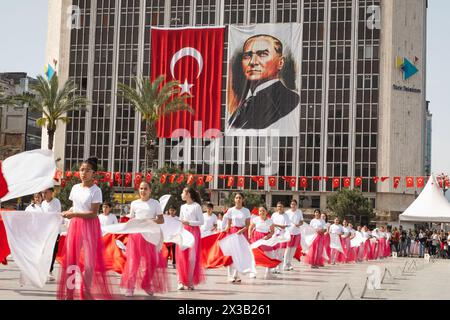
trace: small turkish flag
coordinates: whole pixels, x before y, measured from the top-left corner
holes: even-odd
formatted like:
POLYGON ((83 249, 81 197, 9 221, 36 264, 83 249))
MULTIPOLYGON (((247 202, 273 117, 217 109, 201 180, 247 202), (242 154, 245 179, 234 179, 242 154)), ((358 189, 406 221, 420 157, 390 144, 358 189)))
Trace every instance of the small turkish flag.
POLYGON ((416 179, 417 183, 417 187, 419 188, 423 188, 424 186, 424 177, 417 177, 416 179))
POLYGON ((66 177, 67 178, 71 178, 73 174, 71 171, 66 171, 65 175, 66 177))
POLYGON ((345 188, 349 188, 351 185, 351 178, 347 177, 343 178, 343 184, 345 188))
POLYGON ((290 176, 287 176, 283 177, 289 185, 289 187, 293 188, 295 187, 297 182, 297 178, 295 177, 290 176))
POLYGON ((305 177, 301 177, 300 180, 300 188, 307 188, 308 186, 308 179, 305 177))
POLYGON ((179 184, 181 184, 184 180, 184 176, 185 178, 184 174, 182 174, 177 178, 176 182, 179 184))
POLYGON ((135 189, 138 190, 140 185, 142 181, 142 173, 136 173, 135 176, 135 189))
POLYGON ((61 170, 56 170, 54 177, 54 178, 55 181, 59 181, 62 177, 63 174, 61 170))
POLYGON ((362 184, 362 177, 356 177, 355 180, 355 187, 360 187, 362 184))
POLYGON ((413 188, 414 186, 414 178, 412 177, 406 177, 406 187, 409 188, 413 188))
POLYGON ((322 177, 320 176, 314 176, 313 179, 315 181, 321 181, 322 179, 322 177))
POLYGON ((390 178, 388 177, 382 177, 381 180, 381 182, 384 182, 390 178))
POLYGON ((197 184, 198 186, 202 186, 204 183, 204 176, 198 176, 197 180, 197 184))
POLYGON ((268 178, 269 182, 269 186, 271 187, 275 187, 277 182, 277 178, 275 176, 271 176, 268 178))
POLYGON ((132 180, 132 174, 129 172, 128 171, 125 175, 125 186, 127 186, 131 184, 132 180))
POLYGON ((120 172, 116 172, 115 175, 115 182, 119 185, 123 184, 122 183, 121 177, 121 173, 120 172))
POLYGON ((65 188, 66 184, 66 180, 64 179, 62 179, 61 183, 61 187, 64 188, 65 188))
POLYGON ((256 183, 257 182, 258 187, 263 187, 264 185, 264 177, 262 176, 252 176, 252 181, 253 179, 256 183))
POLYGON ((234 184, 234 178, 233 176, 229 176, 228 179, 227 185, 228 187, 232 187, 234 184))
POLYGON ((332 185, 334 189, 339 188, 340 186, 340 178, 333 178, 332 181, 332 185))
POLYGON ((445 182, 445 186, 447 189, 450 188, 450 181, 447 179, 445 182))
POLYGON ((160 178, 160 182, 161 184, 165 184, 166 183, 167 175, 168 174, 162 174, 160 178))
POLYGON ((372 179, 376 185, 379 181, 379 177, 377 176, 373 177, 372 179))
POLYGON ((151 173, 147 173, 146 176, 146 181, 147 183, 151 183, 152 177, 152 173, 150 172, 151 173))
POLYGON ((176 174, 172 174, 169 179, 169 183, 172 184, 174 183, 176 176, 176 174))
POLYGON ((393 180, 393 185, 394 189, 397 189, 399 185, 401 178, 399 177, 394 177, 393 180))
POLYGON ((245 185, 245 177, 241 176, 239 176, 238 179, 237 186, 243 188, 245 185))
POLYGON ((206 183, 209 183, 213 181, 213 176, 212 175, 208 175, 205 180, 206 183))
POLYGON ((73 176, 78 179, 80 179, 80 175, 79 171, 75 171, 77 172, 74 172, 73 176))
POLYGON ((188 178, 187 179, 187 184, 190 185, 194 183, 194 180, 195 178, 193 174, 189 174, 188 178))

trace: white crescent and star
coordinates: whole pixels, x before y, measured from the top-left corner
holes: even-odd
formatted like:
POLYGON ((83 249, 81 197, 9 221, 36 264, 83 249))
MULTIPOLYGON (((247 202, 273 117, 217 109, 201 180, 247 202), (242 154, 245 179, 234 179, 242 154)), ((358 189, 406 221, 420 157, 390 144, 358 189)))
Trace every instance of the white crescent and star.
MULTIPOLYGON (((203 70, 204 63, 203 58, 201 54, 197 49, 190 47, 185 47, 180 50, 174 54, 170 63, 170 67, 171 73, 173 78, 175 78, 174 71, 176 63, 183 58, 189 56, 193 57, 197 62, 199 66, 198 74, 197 75, 197 79, 199 78, 203 70)), ((187 79, 185 79, 183 84, 178 85, 181 89, 180 96, 186 93, 192 96, 191 89, 194 85, 189 83, 187 79)))

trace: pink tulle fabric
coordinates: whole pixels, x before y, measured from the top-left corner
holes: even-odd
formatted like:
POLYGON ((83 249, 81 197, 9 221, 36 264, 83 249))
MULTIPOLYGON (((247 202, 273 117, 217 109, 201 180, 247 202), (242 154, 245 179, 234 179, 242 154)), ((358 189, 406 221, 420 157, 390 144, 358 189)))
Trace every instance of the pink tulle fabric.
POLYGON ((364 249, 363 260, 373 260, 373 255, 371 242, 368 238, 364 243, 364 249))
POLYGON ((330 244, 331 240, 329 232, 324 235, 324 249, 328 257, 328 262, 330 265, 331 261, 331 249, 330 244))
POLYGON ((371 260, 376 260, 378 258, 379 250, 379 242, 378 240, 375 242, 371 242, 372 258, 371 260))
POLYGON ((324 266, 324 254, 323 256, 324 244, 325 237, 322 233, 317 233, 316 236, 308 250, 308 252, 306 256, 305 257, 305 263, 309 264, 313 266, 324 266))
POLYGON ((385 239, 385 247, 384 256, 386 257, 390 257, 391 255, 390 241, 387 239, 385 239))
POLYGON ((343 246, 346 257, 346 258, 345 262, 350 263, 355 262, 356 260, 356 255, 355 248, 352 248, 351 245, 351 241, 350 237, 348 237, 343 239, 343 246))
POLYGON ((385 258, 385 253, 386 247, 385 249, 386 243, 386 239, 384 238, 380 238, 378 241, 378 259, 382 259, 385 258))
POLYGON ((292 248, 298 248, 300 245, 301 239, 301 235, 300 234, 298 235, 291 235, 291 239, 290 240, 287 244, 287 247, 292 248))
POLYGON ((136 285, 143 290, 155 293, 163 293, 169 291, 169 284, 167 270, 167 262, 160 251, 159 253, 154 245, 145 240, 141 234, 130 234, 128 240, 126 250, 127 260, 124 269, 120 286, 124 289, 135 289, 136 285))
MULTIPOLYGON (((268 233, 262 233, 255 230, 253 230, 251 240, 250 238, 250 243, 253 243, 264 238, 268 233)), ((274 247, 272 247, 263 245, 259 247, 259 248, 264 251, 273 251, 274 249, 274 247)))
POLYGON ((340 263, 346 263, 347 255, 347 253, 345 241, 346 238, 344 238, 340 237, 340 241, 343 252, 339 252, 337 259, 337 262, 340 263))
POLYGON ((194 246, 183 251, 180 248, 180 246, 176 246, 176 267, 178 275, 179 282, 185 286, 190 286, 197 285, 205 281, 205 277, 204 270, 201 264, 201 234, 200 227, 196 226, 192 226, 184 225, 185 229, 193 234, 195 241, 194 246), (191 251, 194 251, 194 257, 195 261, 191 261, 190 257, 191 251))
POLYGON ((111 286, 108 278, 104 261, 104 249, 101 232, 100 223, 98 218, 91 219, 73 218, 70 223, 65 244, 65 254, 61 268, 57 293, 57 299, 64 300, 71 300, 76 299, 87 300, 100 299, 105 300, 113 298, 112 293, 111 286))

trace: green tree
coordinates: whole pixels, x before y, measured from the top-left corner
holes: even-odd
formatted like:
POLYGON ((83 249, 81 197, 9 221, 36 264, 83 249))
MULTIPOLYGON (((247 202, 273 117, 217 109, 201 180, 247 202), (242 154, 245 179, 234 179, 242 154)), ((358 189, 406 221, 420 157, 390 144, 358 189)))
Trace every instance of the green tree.
MULTIPOLYGON (((67 210, 72 206, 72 202, 69 198, 72 187, 77 184, 82 182, 80 179, 73 175, 70 178, 64 177, 65 182, 65 186, 61 189, 57 196, 61 203, 63 210, 67 210)), ((103 178, 101 172, 105 171, 101 168, 99 168, 94 177, 94 179, 97 183, 97 184, 102 191, 103 202, 108 201, 112 202, 114 190, 109 184, 108 182, 100 182, 103 178)), ((72 172, 79 172, 79 165, 75 165, 77 166, 72 167, 72 172)))
POLYGON ((258 207, 264 204, 264 200, 262 198, 260 194, 246 191, 237 191, 229 194, 227 198, 226 197, 224 202, 227 207, 233 207, 235 204, 234 200, 236 192, 241 192, 244 196, 244 206, 250 210, 251 210, 256 207, 258 207))
POLYGON ((85 108, 90 102, 84 97, 77 94, 78 86, 71 80, 66 81, 60 89, 57 75, 54 75, 49 81, 42 76, 38 76, 36 82, 30 85, 30 90, 33 94, 27 93, 13 97, 15 102, 27 103, 29 107, 39 112, 42 112, 43 116, 36 120, 38 127, 47 127, 48 141, 48 149, 53 150, 54 136, 57 128, 58 122, 68 123, 70 119, 67 115, 68 112, 85 108))
MULTIPOLYGON (((179 213, 179 207, 184 203, 181 198, 181 195, 184 188, 189 187, 186 183, 189 174, 195 174, 192 172, 188 172, 184 171, 177 167, 164 166, 163 168, 157 169, 153 172, 151 184, 152 193, 151 198, 158 199, 164 195, 168 194, 173 195, 166 206, 174 205, 177 209, 179 213), (161 183, 160 179, 162 174, 167 174, 167 178, 165 184, 161 183), (170 176, 176 174, 175 180, 172 184, 169 181, 170 176), (176 181, 181 175, 185 175, 184 176, 183 182, 179 183, 176 181)), ((209 195, 205 186, 198 186, 195 181, 191 186, 199 192, 202 201, 206 201, 209 200, 209 195)))
POLYGON ((157 153, 156 147, 157 141, 156 122, 162 117, 171 113, 185 110, 193 114, 194 110, 186 103, 186 97, 179 96, 180 90, 178 81, 171 81, 164 84, 165 76, 162 75, 152 82, 147 78, 135 78, 130 86, 122 83, 118 83, 118 95, 128 101, 142 116, 142 120, 146 121, 146 135, 145 148, 146 166, 145 171, 152 171, 154 168, 154 163, 157 153))
POLYGON ((371 203, 368 199, 363 196, 362 192, 358 189, 351 190, 349 189, 343 189, 328 197, 327 202, 328 207, 342 220, 349 216, 355 216, 357 223, 364 217, 370 221, 375 215, 371 203))

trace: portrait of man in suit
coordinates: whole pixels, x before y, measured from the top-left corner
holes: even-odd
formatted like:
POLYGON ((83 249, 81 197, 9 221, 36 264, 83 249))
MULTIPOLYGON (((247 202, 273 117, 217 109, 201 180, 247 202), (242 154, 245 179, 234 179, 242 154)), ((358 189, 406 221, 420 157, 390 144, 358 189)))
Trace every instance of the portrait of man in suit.
POLYGON ((272 128, 286 130, 285 126, 291 124, 299 119, 292 119, 294 110, 298 112, 300 99, 298 94, 294 91, 288 88, 283 82, 280 76, 286 64, 286 59, 283 53, 283 44, 279 39, 273 36, 265 34, 258 34, 247 39, 243 45, 242 52, 239 56, 245 84, 241 91, 241 96, 239 100, 234 102, 235 108, 230 115, 227 122, 227 126, 228 132, 235 130, 266 130, 272 128))

